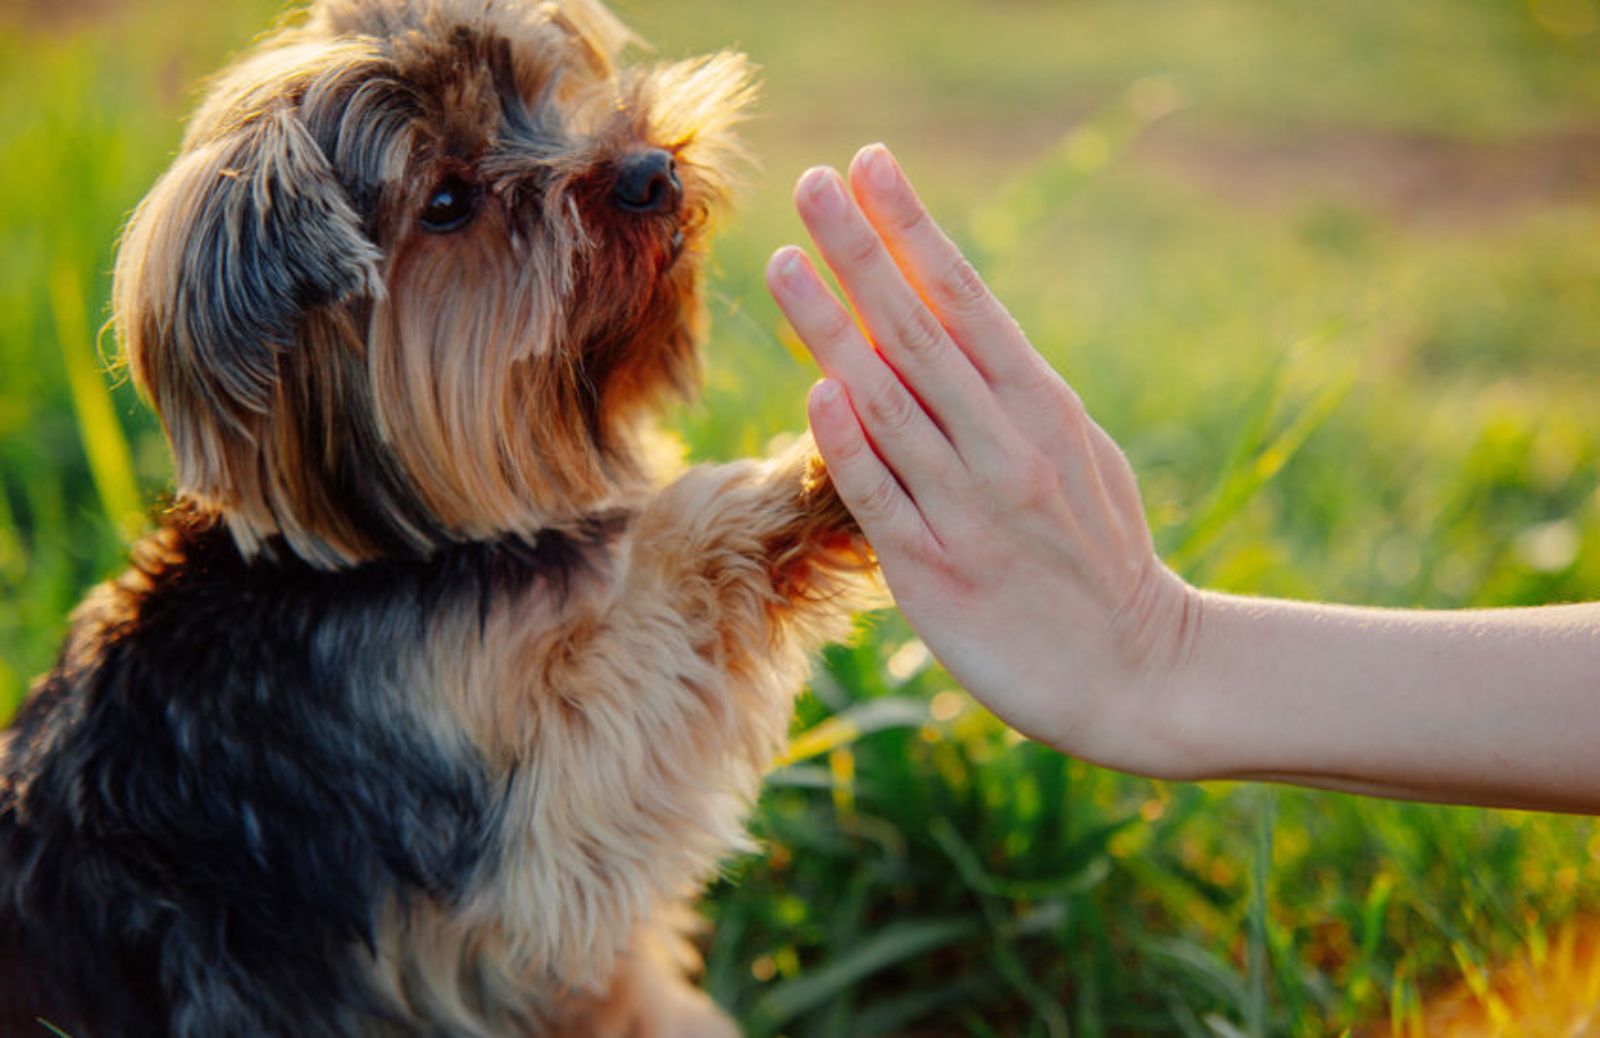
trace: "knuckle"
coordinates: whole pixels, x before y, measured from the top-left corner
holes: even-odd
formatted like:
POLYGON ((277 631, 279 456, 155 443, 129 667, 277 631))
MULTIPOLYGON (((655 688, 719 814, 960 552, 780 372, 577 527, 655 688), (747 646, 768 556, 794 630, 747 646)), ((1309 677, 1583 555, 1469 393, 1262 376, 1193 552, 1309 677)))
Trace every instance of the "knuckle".
POLYGON ((1030 448, 1019 453, 993 489, 995 502, 1007 510, 1036 510, 1060 494, 1060 476, 1054 464, 1042 451, 1030 448))
POLYGON ((953 312, 963 314, 975 314, 987 308, 991 297, 988 289, 981 276, 971 262, 958 253, 949 264, 943 275, 935 281, 941 305, 953 312))
POLYGON ((870 448, 864 438, 856 432, 830 437, 825 445, 827 461, 831 469, 838 470, 853 466, 870 448))
POLYGON ((983 574, 988 565, 981 552, 973 550, 972 544, 984 540, 978 536, 967 542, 959 542, 946 546, 924 529, 918 534, 909 538, 901 550, 908 563, 920 572, 930 575, 935 585, 959 598, 966 599, 979 589, 980 581, 975 574, 983 574))
POLYGON ((892 227, 899 236, 912 236, 923 230, 930 223, 930 216, 924 207, 911 199, 903 199, 890 216, 892 227))
POLYGON ((1064 379, 1046 366, 1040 365, 1038 371, 1032 376, 1030 389, 1040 397, 1040 405, 1048 419, 1071 430, 1082 430, 1086 427, 1088 415, 1080 396, 1064 379))
POLYGON ((887 432, 898 432, 908 427, 915 417, 916 406, 908 391, 892 377, 885 379, 869 393, 866 402, 867 412, 874 425, 887 432))
POLYGON ((836 470, 851 469, 861 471, 861 465, 872 453, 872 446, 859 429, 851 429, 849 433, 829 442, 829 463, 836 470))
POLYGON ((944 343, 945 335, 943 327, 921 303, 913 301, 898 314, 892 324, 895 341, 909 353, 925 357, 937 353, 944 343))
POLYGON ((831 306, 818 316, 815 327, 815 334, 822 343, 835 347, 846 344, 856 329, 854 321, 846 311, 837 306, 831 306))
POLYGON ((1019 460, 1017 468, 1017 477, 1020 485, 1030 496, 1040 491, 1052 491, 1058 488, 1058 475, 1056 467, 1048 457, 1041 451, 1034 449, 1025 452, 1019 460))
POLYGON ((1089 416, 1081 398, 1076 391, 1057 378, 1057 388, 1055 392, 1056 406, 1058 412, 1074 429, 1087 431, 1089 416))
POLYGON ((902 549, 907 561, 920 571, 943 575, 950 568, 950 564, 940 546, 932 537, 923 534, 908 539, 902 549))
POLYGON ((875 263, 881 250, 881 244, 875 235, 869 232, 857 231, 840 243, 840 258, 846 266, 853 268, 867 267, 875 263))
POLYGON ((982 593, 984 582, 981 568, 974 572, 970 565, 962 565, 960 560, 952 559, 941 553, 930 561, 929 566, 938 576, 947 593, 959 601, 972 600, 982 593))
POLYGON ((886 476, 877 479, 861 493, 854 509, 869 519, 885 519, 893 513, 898 499, 899 489, 892 479, 886 476))

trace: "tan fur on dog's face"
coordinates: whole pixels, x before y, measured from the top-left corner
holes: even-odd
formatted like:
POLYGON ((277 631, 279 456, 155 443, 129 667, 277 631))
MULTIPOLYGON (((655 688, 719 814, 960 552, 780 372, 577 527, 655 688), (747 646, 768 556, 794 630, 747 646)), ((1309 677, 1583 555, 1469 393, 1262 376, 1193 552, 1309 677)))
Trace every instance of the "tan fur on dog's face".
POLYGON ((116 270, 115 317, 133 375, 161 414, 175 453, 179 494, 223 515, 247 555, 277 533, 303 558, 330 568, 382 556, 423 554, 440 543, 532 531, 625 499, 646 476, 641 421, 663 397, 696 384, 697 273, 707 220, 725 193, 734 147, 729 131, 752 92, 740 55, 636 69, 616 63, 630 36, 597 2, 506 0, 322 0, 213 83, 175 163, 130 220, 116 270), (620 159, 653 146, 673 153, 684 201, 673 214, 623 212, 610 202, 620 159), (477 201, 470 223, 449 233, 429 232, 420 216, 441 185, 466 185, 477 201))

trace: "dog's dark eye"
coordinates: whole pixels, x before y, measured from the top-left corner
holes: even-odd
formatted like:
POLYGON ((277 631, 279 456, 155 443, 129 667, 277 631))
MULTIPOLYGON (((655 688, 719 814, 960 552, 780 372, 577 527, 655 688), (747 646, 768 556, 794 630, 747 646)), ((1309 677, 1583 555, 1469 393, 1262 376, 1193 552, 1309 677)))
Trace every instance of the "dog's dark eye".
POLYGON ((432 192, 420 217, 423 229, 435 233, 447 233, 459 230, 470 223, 476 212, 479 193, 477 187, 458 176, 451 176, 439 183, 432 192))

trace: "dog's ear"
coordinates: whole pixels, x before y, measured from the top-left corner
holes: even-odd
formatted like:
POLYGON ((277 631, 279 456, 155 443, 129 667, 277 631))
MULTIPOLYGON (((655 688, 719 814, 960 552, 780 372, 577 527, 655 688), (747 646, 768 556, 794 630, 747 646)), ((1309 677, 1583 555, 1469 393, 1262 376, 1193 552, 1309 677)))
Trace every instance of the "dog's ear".
POLYGON ((380 252, 366 235, 324 152, 293 109, 283 106, 259 110, 213 139, 191 144, 136 210, 124 233, 116 267, 115 320, 130 373, 160 413, 174 450, 179 489, 225 507, 251 503, 258 446, 273 402, 280 353, 292 349, 304 315, 315 307, 381 292, 380 252))

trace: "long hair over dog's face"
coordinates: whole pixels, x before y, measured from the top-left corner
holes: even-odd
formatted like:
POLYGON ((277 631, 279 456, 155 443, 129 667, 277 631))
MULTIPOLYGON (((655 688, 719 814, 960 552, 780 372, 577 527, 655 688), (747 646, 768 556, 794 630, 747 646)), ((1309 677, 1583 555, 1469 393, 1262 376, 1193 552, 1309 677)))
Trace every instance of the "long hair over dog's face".
POLYGON ((125 233, 116 273, 115 318, 133 376, 160 412, 174 451, 179 495, 224 516, 245 553, 262 551, 276 535, 311 563, 332 568, 386 555, 419 555, 444 542, 529 532, 605 506, 645 476, 643 417, 664 397, 696 382, 697 271, 707 220, 724 192, 734 146, 729 132, 751 93, 744 59, 734 54, 636 69, 617 64, 629 33, 593 0, 318 0, 299 23, 277 32, 211 85, 174 165, 135 213, 125 233))

